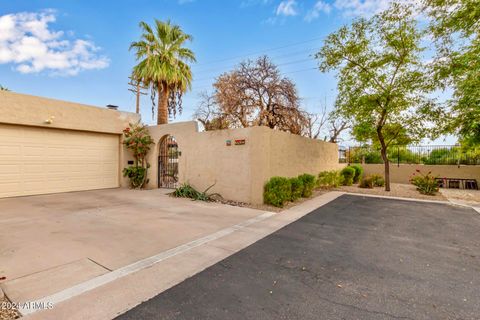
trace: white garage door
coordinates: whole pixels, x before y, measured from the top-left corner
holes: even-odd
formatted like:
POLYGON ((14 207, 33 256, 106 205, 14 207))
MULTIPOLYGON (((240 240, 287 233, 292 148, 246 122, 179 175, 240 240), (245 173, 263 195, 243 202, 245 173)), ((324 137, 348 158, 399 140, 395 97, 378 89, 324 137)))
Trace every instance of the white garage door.
POLYGON ((0 197, 5 197, 63 192, 119 187, 119 182, 119 136, 115 135, 72 131, 0 124, 0 197))

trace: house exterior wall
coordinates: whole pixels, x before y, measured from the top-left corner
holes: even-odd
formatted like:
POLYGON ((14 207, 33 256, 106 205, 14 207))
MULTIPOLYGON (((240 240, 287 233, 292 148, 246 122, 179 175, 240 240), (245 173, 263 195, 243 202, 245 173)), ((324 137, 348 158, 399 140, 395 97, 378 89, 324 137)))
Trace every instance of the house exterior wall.
POLYGON ((4 91, 0 91, 0 123, 62 129, 115 134, 119 135, 126 126, 131 122, 136 122, 140 120, 140 116, 134 113, 124 112, 64 101, 4 91), (51 124, 46 124, 45 120, 49 119, 53 116, 54 118, 51 124))
MULTIPOLYGON (((480 166, 470 165, 469 166, 463 165, 459 166, 455 165, 432 165, 410 164, 390 164, 390 176, 391 182, 408 184, 413 173, 418 169, 423 173, 431 172, 434 176, 450 178, 461 178, 476 179, 480 184, 480 166)), ((368 175, 371 174, 379 174, 384 175, 384 164, 363 164, 361 165, 364 169, 364 174, 368 175)))
MULTIPOLYGON (((16 125, 20 133, 26 127, 42 129, 63 130, 70 133, 78 132, 80 136, 83 131, 92 135, 98 134, 99 138, 103 134, 109 134, 116 137, 118 142, 117 145, 119 164, 116 175, 120 185, 127 185, 121 173, 123 168, 122 164, 132 158, 121 145, 122 132, 129 124, 140 120, 140 116, 134 113, 124 112, 64 101, 28 95, 5 91, 0 91, 0 126, 16 125), (50 119, 53 121, 49 124, 45 121, 50 119)), ((64 143, 69 144, 68 139, 64 143)))
POLYGON ((179 159, 179 183, 188 182, 196 188, 201 191, 215 183, 213 188, 208 192, 216 192, 222 195, 225 199, 258 204, 263 202, 263 187, 267 180, 274 176, 283 176, 290 177, 305 173, 317 174, 323 170, 329 170, 338 168, 338 148, 336 144, 310 139, 264 127, 256 127, 198 132, 197 123, 194 121, 149 127, 150 134, 156 143, 149 155, 148 161, 151 165, 148 175, 149 179, 148 188, 158 188, 158 157, 160 140, 167 134, 173 135, 178 144, 181 155, 179 159), (235 145, 235 139, 244 139, 246 143, 242 145, 235 145), (231 140, 232 145, 227 147, 226 140, 231 140))

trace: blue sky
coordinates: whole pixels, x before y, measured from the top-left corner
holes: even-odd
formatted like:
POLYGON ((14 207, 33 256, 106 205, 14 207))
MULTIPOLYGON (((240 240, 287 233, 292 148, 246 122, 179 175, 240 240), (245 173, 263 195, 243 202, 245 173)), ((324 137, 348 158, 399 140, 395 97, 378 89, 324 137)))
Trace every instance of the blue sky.
MULTIPOLYGON (((192 90, 184 98, 184 112, 174 121, 189 120, 196 107, 198 94, 203 90, 210 90, 216 76, 231 69, 242 60, 267 54, 278 64, 281 72, 295 82, 302 100, 303 107, 312 112, 318 112, 325 101, 330 109, 335 99, 336 80, 332 74, 323 74, 316 70, 316 63, 311 56, 321 46, 323 38, 356 17, 371 15, 388 6, 389 0, 235 0, 223 1, 219 0, 93 1, 55 1, 51 0, 37 1, 18 0, 0 2, 0 84, 17 92, 55 98, 100 106, 111 104, 119 105, 122 110, 134 111, 135 97, 128 90, 128 77, 135 62, 133 53, 128 50, 129 44, 138 38, 140 33, 138 24, 141 20, 151 24, 155 18, 161 20, 169 19, 195 37, 190 46, 197 55, 197 63, 193 65, 194 80, 192 90)), ((142 116, 145 123, 152 123, 151 103, 147 97, 142 100, 142 116)))
MULTIPOLYGON (((313 69, 316 64, 310 55, 321 46, 321 39, 344 23, 348 23, 354 15, 348 8, 335 7, 335 3, 325 3, 318 1, 281 1, 269 0, 207 1, 203 0, 111 1, 32 1, 19 0, 0 2, 0 16, 11 14, 25 24, 42 21, 44 30, 50 32, 43 41, 69 41, 69 47, 63 49, 67 55, 73 56, 71 61, 61 61, 59 66, 48 66, 35 60, 36 68, 31 67, 32 61, 27 58, 22 62, 16 62, 14 57, 0 59, 0 83, 17 92, 32 94, 96 105, 117 104, 124 110, 134 111, 134 97, 127 89, 128 76, 135 61, 132 53, 128 51, 129 43, 139 37, 138 23, 142 20, 151 23, 154 18, 162 20, 169 19, 182 26, 185 31, 193 35, 194 39, 190 46, 196 52, 198 63, 193 66, 194 76, 193 90, 185 96, 184 113, 177 120, 190 119, 196 104, 196 99, 199 91, 209 89, 215 77, 231 68, 242 59, 255 57, 259 54, 268 54, 279 65, 282 72, 295 81, 306 108, 314 112, 326 97, 328 102, 333 102, 335 82, 331 75, 324 75, 313 69), (92 56, 82 65, 77 63, 73 47, 78 40, 89 43, 78 50, 84 49, 92 56)), ((145 98, 142 110, 144 121, 150 122, 150 102, 145 98)), ((43 56, 30 59, 49 59, 43 56)))

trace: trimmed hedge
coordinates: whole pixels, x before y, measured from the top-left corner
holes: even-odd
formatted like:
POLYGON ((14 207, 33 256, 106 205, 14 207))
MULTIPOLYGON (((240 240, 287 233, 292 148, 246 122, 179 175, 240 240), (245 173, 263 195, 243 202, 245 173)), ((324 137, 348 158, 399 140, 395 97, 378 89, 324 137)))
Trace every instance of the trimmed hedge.
POLYGON ((324 171, 319 173, 317 181, 317 186, 321 188, 326 188, 326 189, 339 187, 343 182, 343 177, 338 170, 333 170, 329 171, 324 171))
POLYGON ((304 185, 302 180, 298 178, 290 178, 291 190, 291 201, 294 201, 302 197, 302 195, 304 191, 304 185))
POLYGON ((264 185, 264 203, 279 207, 283 207, 286 202, 290 201, 294 201, 302 197, 310 197, 313 193, 313 191, 316 186, 316 180, 315 176, 308 174, 303 174, 295 178, 273 177, 264 185))
POLYGON ((355 169, 351 167, 344 167, 340 172, 340 173, 343 177, 343 185, 350 186, 352 185, 354 180, 355 174, 355 169))
POLYGON ((385 185, 385 181, 383 176, 378 174, 372 174, 371 177, 373 181, 374 186, 377 187, 383 187, 385 185))
POLYGON ((364 176, 361 180, 359 186, 361 188, 366 188, 373 189, 374 187, 374 181, 372 177, 373 176, 364 176))
POLYGON ((364 170, 363 169, 360 165, 356 164, 349 166, 355 170, 355 174, 353 179, 353 183, 357 183, 359 182, 364 170))
POLYGON ((315 188, 316 184, 316 177, 310 174, 303 174, 298 176, 298 179, 302 181, 303 183, 303 188, 302 197, 306 197, 304 198, 310 197, 313 193, 313 189, 315 188))
POLYGON ((266 184, 264 188, 264 203, 272 205, 278 207, 283 207, 286 202, 292 199, 292 193, 291 180, 287 178, 281 177, 272 177, 266 184))

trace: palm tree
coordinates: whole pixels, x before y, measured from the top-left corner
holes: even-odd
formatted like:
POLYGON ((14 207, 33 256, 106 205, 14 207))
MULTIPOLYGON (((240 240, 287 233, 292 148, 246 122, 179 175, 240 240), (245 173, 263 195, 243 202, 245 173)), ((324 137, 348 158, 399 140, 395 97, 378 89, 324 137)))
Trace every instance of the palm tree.
POLYGON ((0 91, 11 91, 6 87, 2 87, 4 86, 0 85, 0 91))
POLYGON ((135 79, 145 85, 150 87, 153 93, 157 92, 158 98, 157 124, 164 124, 168 123, 169 112, 175 114, 178 108, 181 113, 181 104, 182 94, 191 88, 192 76, 191 68, 188 63, 196 61, 194 53, 189 49, 184 47, 185 43, 192 40, 192 36, 184 33, 178 25, 171 24, 171 21, 163 22, 156 19, 153 28, 145 22, 140 22, 140 26, 142 33, 140 41, 132 42, 129 48, 136 50, 136 58, 139 62, 133 69, 132 73, 135 79))

